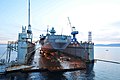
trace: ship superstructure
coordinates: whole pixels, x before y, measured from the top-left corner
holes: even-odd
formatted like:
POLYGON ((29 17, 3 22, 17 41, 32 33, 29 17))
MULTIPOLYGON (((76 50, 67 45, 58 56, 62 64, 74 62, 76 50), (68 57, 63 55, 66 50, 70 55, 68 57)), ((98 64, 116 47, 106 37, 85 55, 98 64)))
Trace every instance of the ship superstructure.
POLYGON ((35 45, 36 44, 32 43, 32 36, 31 38, 32 34, 26 32, 30 30, 26 30, 26 27, 22 27, 22 33, 19 33, 18 42, 18 51, 17 60, 19 64, 26 64, 30 62, 28 62, 30 58, 33 54, 34 53, 35 45))
POLYGON ((71 36, 63 35, 55 35, 56 31, 55 32, 54 27, 52 27, 51 31, 50 29, 50 34, 48 33, 47 32, 46 36, 42 36, 44 35, 40 36, 40 40, 41 46, 42 44, 41 50, 45 51, 49 51, 49 52, 53 51, 57 51, 57 50, 61 51, 65 49, 69 44, 71 41, 71 36))

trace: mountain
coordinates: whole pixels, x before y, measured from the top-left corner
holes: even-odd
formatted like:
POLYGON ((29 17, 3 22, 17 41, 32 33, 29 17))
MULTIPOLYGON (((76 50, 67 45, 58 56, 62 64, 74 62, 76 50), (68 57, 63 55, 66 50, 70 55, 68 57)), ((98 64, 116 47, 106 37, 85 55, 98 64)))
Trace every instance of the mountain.
POLYGON ((108 47, 106 46, 111 47, 120 47, 120 43, 116 43, 114 44, 95 44, 95 46, 105 46, 108 47))

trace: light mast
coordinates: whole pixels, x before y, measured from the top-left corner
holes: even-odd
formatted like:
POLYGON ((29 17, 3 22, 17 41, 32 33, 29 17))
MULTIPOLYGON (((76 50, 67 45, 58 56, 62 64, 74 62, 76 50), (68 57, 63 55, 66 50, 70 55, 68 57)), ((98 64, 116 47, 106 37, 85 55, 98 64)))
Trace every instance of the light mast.
POLYGON ((88 42, 92 42, 92 32, 90 30, 88 33, 88 42))

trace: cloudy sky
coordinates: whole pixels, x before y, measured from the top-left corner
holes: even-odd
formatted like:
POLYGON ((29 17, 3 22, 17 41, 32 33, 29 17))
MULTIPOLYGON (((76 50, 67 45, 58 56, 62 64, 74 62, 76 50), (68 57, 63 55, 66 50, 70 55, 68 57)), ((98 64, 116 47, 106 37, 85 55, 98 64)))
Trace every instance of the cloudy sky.
MULTIPOLYGON (((49 25, 49 28, 54 27, 57 33, 55 34, 63 34, 70 35, 71 31, 71 29, 68 22, 67 17, 69 17, 72 24, 73 27, 74 25, 79 32, 78 36, 77 34, 78 41, 87 41, 88 39, 88 31, 92 31, 92 35, 93 41, 95 44, 100 43, 106 43, 104 44, 111 43, 120 43, 120 0, 31 0, 31 22, 33 34, 33 40, 38 40, 40 34, 46 34, 47 25, 49 25)), ((16 41, 18 38, 18 33, 22 32, 21 31, 21 27, 23 26, 27 26, 28 24, 28 0, 0 0, 0 43, 7 43, 7 41, 16 41)))

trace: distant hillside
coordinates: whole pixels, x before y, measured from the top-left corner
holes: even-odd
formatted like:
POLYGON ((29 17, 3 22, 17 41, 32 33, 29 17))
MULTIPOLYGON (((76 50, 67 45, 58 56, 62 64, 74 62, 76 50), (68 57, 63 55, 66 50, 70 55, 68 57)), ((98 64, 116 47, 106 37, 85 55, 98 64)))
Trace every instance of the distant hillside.
POLYGON ((1 45, 8 45, 6 44, 0 44, 1 45))
POLYGON ((8 45, 6 44, 1 44, 0 42, 0 45, 8 45))
POLYGON ((105 46, 108 47, 106 46, 110 47, 108 46, 113 47, 120 47, 120 43, 116 44, 95 44, 95 46, 105 46))

